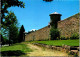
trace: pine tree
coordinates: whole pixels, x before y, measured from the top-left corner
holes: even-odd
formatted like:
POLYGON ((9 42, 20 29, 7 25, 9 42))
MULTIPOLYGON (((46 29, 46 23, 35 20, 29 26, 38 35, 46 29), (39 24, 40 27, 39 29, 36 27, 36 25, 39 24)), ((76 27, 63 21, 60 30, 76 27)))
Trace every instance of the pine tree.
POLYGON ((12 44, 13 42, 13 44, 18 42, 18 27, 16 27, 13 23, 9 28, 9 36, 10 44, 12 44))
POLYGON ((25 41, 25 35, 24 34, 25 30, 23 24, 20 29, 19 34, 18 41, 20 42, 25 41))

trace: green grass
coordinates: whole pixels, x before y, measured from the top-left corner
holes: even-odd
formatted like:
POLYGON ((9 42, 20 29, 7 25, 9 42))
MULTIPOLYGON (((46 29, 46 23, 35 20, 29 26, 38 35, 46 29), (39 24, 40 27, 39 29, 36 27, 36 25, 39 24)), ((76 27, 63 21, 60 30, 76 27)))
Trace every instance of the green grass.
POLYGON ((19 56, 24 55, 28 52, 29 52, 33 51, 26 45, 22 43, 16 43, 18 44, 14 44, 10 46, 4 46, 0 48, 1 52, 2 52, 2 56, 19 56), (12 53, 13 53, 13 54, 12 55, 12 53))
POLYGON ((79 46, 79 39, 75 40, 56 40, 44 41, 34 41, 30 43, 41 43, 49 45, 58 46, 66 45, 73 46, 79 46))
POLYGON ((16 50, 20 50, 24 52, 28 52, 32 50, 30 49, 29 48, 27 45, 20 43, 15 44, 10 46, 4 46, 0 48, 2 52, 3 51, 7 51, 12 50, 10 51, 16 50))

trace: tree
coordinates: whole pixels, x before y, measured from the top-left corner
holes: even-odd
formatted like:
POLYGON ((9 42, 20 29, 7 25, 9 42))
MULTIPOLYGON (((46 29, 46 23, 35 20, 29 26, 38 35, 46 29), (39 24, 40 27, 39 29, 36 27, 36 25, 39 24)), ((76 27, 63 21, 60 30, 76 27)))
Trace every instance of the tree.
POLYGON ((5 38, 1 35, 3 34, 0 34, 1 40, 0 38, 1 42, 0 40, 1 44, 2 45, 7 44, 9 42, 8 39, 5 38))
POLYGON ((5 18, 5 22, 3 23, 7 23, 4 25, 6 25, 9 33, 9 46, 11 43, 15 43, 18 42, 18 22, 16 17, 14 13, 13 12, 9 12, 7 16, 5 18))
MULTIPOLYGON (((11 24, 13 24, 16 21, 16 16, 14 16, 15 15, 14 13, 10 13, 7 9, 10 7, 14 6, 15 7, 15 6, 21 7, 21 8, 24 8, 25 4, 22 1, 19 1, 19 0, 1 0, 1 24, 0 24, 2 28, 3 32, 5 34, 7 33, 8 34, 9 31, 9 28, 10 28, 11 24), (14 17, 11 17, 11 16, 14 16, 14 17), (6 16, 5 14, 7 14, 6 16), (13 19, 11 20, 11 19, 13 19), (7 32, 5 33, 5 32, 7 32), (12 21, 13 20, 13 21, 12 21)), ((45 0, 46 1, 46 0, 45 0)))
POLYGON ((16 0, 1 0, 1 23, 4 25, 3 19, 5 19, 5 13, 8 13, 8 10, 7 9, 12 6, 17 6, 22 8, 23 6, 23 9, 25 5, 22 1, 16 0))
POLYGON ((1 0, 1 25, 0 23, 1 27, 1 30, 3 30, 3 32, 0 31, 2 34, 2 35, 5 34, 3 35, 8 35, 9 31, 9 28, 11 25, 12 24, 15 22, 16 25, 16 22, 15 21, 17 20, 15 14, 11 12, 10 12, 7 10, 9 7, 16 6, 23 8, 24 8, 25 4, 21 1, 17 0, 1 0), (5 14, 6 14, 6 15, 5 16, 5 14))
POLYGON ((5 27, 4 24, 2 28, 6 31, 8 32, 6 32, 8 36, 7 36, 9 40, 9 44, 10 46, 12 40, 14 44, 15 43, 19 41, 17 41, 18 31, 18 22, 16 17, 14 13, 10 11, 9 13, 8 11, 8 15, 5 16, 5 20, 4 21, 5 27), (5 30, 6 29, 8 30, 5 30), (14 39, 15 39, 15 40, 14 41, 14 39))
POLYGON ((58 30, 59 29, 56 29, 52 27, 50 30, 51 40, 56 40, 58 36, 59 39, 60 34, 58 30))
POLYGON ((18 41, 18 27, 16 25, 12 24, 9 28, 9 43, 12 44, 19 42, 18 41))
POLYGON ((11 26, 11 24, 17 25, 18 22, 17 22, 17 19, 14 13, 10 11, 10 12, 8 12, 8 14, 5 16, 5 20, 3 21, 4 22, 4 25, 2 24, 3 25, 3 28, 9 28, 11 26), (4 26, 5 25, 5 26, 4 26))
POLYGON ((1 44, 2 45, 6 44, 5 43, 5 41, 2 35, 0 33, 1 41, 2 41, 1 44))
MULTIPOLYGON (((3 19, 5 19, 5 13, 8 13, 8 10, 7 9, 12 6, 17 6, 22 8, 26 8, 24 7, 25 5, 26 4, 21 1, 17 0, 1 0, 1 23, 4 24, 3 19)), ((42 0, 48 2, 54 1, 52 0, 42 0)))
POLYGON ((22 25, 19 32, 19 37, 18 38, 19 42, 21 42, 25 40, 25 35, 24 34, 25 30, 23 25, 22 25))

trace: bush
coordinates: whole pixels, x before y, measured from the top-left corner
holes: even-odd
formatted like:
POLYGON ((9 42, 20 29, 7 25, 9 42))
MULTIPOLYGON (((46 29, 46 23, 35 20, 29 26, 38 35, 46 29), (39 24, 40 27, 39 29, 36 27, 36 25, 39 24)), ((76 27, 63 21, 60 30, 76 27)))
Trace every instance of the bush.
POLYGON ((61 35, 60 40, 66 40, 68 39, 64 36, 62 36, 61 35))
POLYGON ((56 40, 60 40, 59 36, 58 38, 57 36, 56 40))
POLYGON ((78 33, 74 33, 74 35, 73 33, 71 37, 68 37, 62 36, 61 35, 60 40, 68 40, 79 39, 79 34, 78 33))
POLYGON ((2 41, 1 45, 3 45, 8 44, 9 40, 5 38, 5 37, 1 35, 1 43, 2 41))
POLYGON ((59 36, 59 32, 58 29, 51 28, 50 31, 51 40, 56 40, 58 36, 59 39, 60 34, 59 36))
POLYGON ((65 38, 68 40, 70 40, 70 37, 65 38))
POLYGON ((61 37, 56 40, 70 40, 70 38, 69 37, 61 36, 61 37))
POLYGON ((76 54, 74 54, 74 57, 80 57, 76 54))
POLYGON ((72 39, 79 39, 79 34, 77 33, 76 33, 72 34, 73 35, 69 38, 72 39))

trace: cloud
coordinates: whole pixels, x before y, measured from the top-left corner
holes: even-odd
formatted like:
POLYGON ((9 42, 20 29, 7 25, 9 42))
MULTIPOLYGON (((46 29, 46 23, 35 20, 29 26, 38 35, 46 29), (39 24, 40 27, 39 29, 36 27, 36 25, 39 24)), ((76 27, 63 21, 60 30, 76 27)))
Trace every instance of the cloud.
POLYGON ((34 31, 37 29, 33 29, 29 31, 33 31, 32 30, 34 31))

